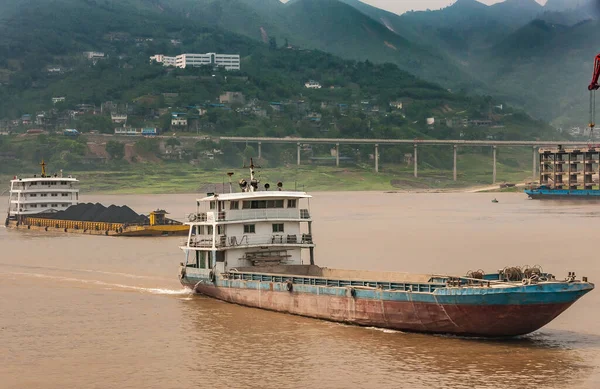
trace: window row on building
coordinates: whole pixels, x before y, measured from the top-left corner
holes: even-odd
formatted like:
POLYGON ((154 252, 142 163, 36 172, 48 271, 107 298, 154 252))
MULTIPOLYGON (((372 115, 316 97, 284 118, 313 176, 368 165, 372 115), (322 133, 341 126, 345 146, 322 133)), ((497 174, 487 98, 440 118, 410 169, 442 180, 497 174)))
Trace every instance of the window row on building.
MULTIPOLYGON (((69 193, 60 193, 61 197, 68 197, 69 195, 69 193)), ((57 193, 50 193, 51 197, 58 197, 59 194, 57 193)), ((32 193, 27 196, 32 197, 36 197, 39 195, 35 193, 32 193)), ((41 192, 40 197, 48 197, 48 193, 42 193, 41 192)))
POLYGON ((158 54, 150 57, 150 60, 164 65, 162 66, 172 66, 180 68, 211 65, 224 67, 227 70, 240 70, 240 56, 236 54, 227 54, 208 53, 204 54, 182 54, 175 57, 171 57, 158 54))
MULTIPOLYGON (((69 206, 69 204, 39 204, 40 209, 41 208, 45 208, 49 206, 53 208, 56 208, 61 207, 65 208, 69 206)), ((38 208, 38 204, 25 204, 24 207, 27 208, 38 208)))
MULTIPOLYGON (((61 182, 55 181, 42 181, 40 182, 39 183, 41 185, 46 185, 50 186, 59 185, 66 185, 69 183, 65 181, 59 181, 61 182)), ((34 181, 30 183, 33 186, 38 185, 38 183, 37 181, 34 181)))

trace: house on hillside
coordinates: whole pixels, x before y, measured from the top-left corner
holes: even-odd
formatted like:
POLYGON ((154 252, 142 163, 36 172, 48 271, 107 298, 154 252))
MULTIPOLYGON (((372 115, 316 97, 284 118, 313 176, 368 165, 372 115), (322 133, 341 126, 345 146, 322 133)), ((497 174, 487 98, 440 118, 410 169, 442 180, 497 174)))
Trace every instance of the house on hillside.
POLYGON ((174 127, 187 127, 188 123, 188 120, 186 116, 188 114, 184 113, 176 112, 172 112, 171 117, 171 126, 174 127))
POLYGON ((389 106, 394 110, 401 110, 403 109, 403 105, 402 101, 391 101, 390 103, 389 101, 389 106))
POLYGON ((492 121, 490 120, 481 120, 476 119, 472 120, 469 120, 468 122, 470 126, 477 127, 487 127, 492 125, 492 121))
POLYGON ((283 108, 283 104, 280 102, 269 102, 269 106, 276 112, 282 112, 284 107, 283 108))
POLYGON ((305 83, 305 88, 310 89, 321 89, 322 87, 320 83, 316 81, 312 80, 309 80, 309 81, 305 83))
POLYGON ((65 102, 66 98, 64 97, 52 97, 52 99, 51 99, 53 104, 56 104, 60 102, 65 102))
POLYGON ((32 124, 32 118, 31 114, 25 114, 21 116, 21 124, 25 125, 29 125, 32 124))
POLYGON ((127 114, 111 113, 111 121, 115 124, 126 124, 127 122, 128 115, 127 114))
POLYGON ((232 92, 228 91, 222 94, 221 94, 219 98, 219 102, 223 104, 245 104, 245 98, 242 92, 232 92))
POLYGON ((322 118, 322 114, 321 114, 317 112, 309 112, 305 117, 305 119, 310 121, 313 122, 318 123, 320 122, 322 118))

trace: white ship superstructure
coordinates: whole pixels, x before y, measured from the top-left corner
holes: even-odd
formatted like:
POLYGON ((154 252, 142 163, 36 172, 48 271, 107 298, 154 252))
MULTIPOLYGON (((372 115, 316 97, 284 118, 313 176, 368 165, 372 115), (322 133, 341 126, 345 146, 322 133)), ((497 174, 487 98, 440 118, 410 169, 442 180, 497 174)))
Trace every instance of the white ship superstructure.
POLYGON ((291 265, 314 264, 314 244, 312 238, 312 220, 310 216, 309 203, 311 196, 303 192, 282 190, 282 183, 277 184, 276 190, 270 190, 269 184, 263 185, 264 190, 259 190, 259 182, 254 177, 253 165, 251 167, 251 181, 240 180, 241 193, 212 194, 197 200, 197 212, 191 216, 190 229, 187 242, 181 247, 186 253, 186 263, 184 267, 188 273, 211 274, 219 274, 229 270, 268 265, 291 265))
POLYGON ((46 175, 46 164, 42 161, 42 175, 26 178, 15 176, 10 182, 8 220, 15 220, 20 221, 22 218, 38 214, 58 212, 66 209, 72 205, 78 204, 79 190, 77 186, 78 180, 70 176, 64 178, 62 174, 46 175))

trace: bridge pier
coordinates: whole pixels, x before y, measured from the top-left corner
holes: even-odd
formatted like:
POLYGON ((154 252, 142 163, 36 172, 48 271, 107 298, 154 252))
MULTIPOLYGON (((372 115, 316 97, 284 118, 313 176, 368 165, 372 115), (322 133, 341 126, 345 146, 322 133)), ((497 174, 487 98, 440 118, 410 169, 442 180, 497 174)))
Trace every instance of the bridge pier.
POLYGON ((261 159, 262 157, 262 142, 258 142, 258 158, 261 159))
POLYGON ((537 159, 538 151, 536 146, 533 146, 533 150, 532 169, 532 177, 533 181, 537 181, 538 177, 537 176, 537 159))
POLYGON ((340 158, 339 143, 336 143, 336 167, 339 167, 340 165, 340 158))
POLYGON ((457 179, 457 150, 458 146, 454 144, 453 149, 453 179, 456 183, 457 179))
POLYGON ((495 184, 496 183, 497 173, 496 167, 497 161, 497 146, 493 146, 493 182, 491 183, 495 184))
POLYGON ((301 156, 300 143, 297 143, 297 165, 300 166, 301 160, 301 156))
POLYGON ((418 148, 417 144, 414 144, 414 155, 413 159, 414 169, 414 177, 417 178, 418 178, 418 148))
POLYGON ((375 172, 378 173, 379 171, 379 162, 378 164, 379 156, 379 145, 377 144, 375 144, 375 152, 374 156, 375 164, 375 172))

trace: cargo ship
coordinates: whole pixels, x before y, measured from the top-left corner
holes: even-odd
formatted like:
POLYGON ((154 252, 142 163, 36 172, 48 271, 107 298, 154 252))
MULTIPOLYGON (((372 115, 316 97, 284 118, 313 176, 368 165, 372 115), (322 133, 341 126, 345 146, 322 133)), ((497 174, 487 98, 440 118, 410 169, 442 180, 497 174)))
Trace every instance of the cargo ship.
POLYGON ((600 189, 597 184, 600 171, 600 148, 591 145, 585 148, 565 149, 560 146, 556 149, 539 149, 540 171, 540 185, 523 191, 532 199, 551 200, 573 200, 600 201, 600 189))
POLYGON ((250 181, 240 180, 241 193, 211 194, 197 200, 196 212, 190 222, 187 240, 180 247, 185 255, 185 261, 180 263, 179 277, 181 284, 195 292, 231 303, 285 313, 357 325, 413 332, 452 334, 462 336, 489 337, 509 337, 527 334, 546 325, 594 287, 584 276, 580 281, 572 272, 562 281, 538 268, 506 268, 488 275, 479 270, 462 276, 329 269, 315 264, 315 243, 312 232, 312 219, 309 206, 310 195, 305 192, 285 191, 281 182, 274 191, 266 183, 261 191, 251 163, 250 181))
POLYGON ((74 233, 113 236, 143 236, 186 235, 189 228, 181 222, 167 218, 167 212, 163 210, 157 210, 152 212, 147 216, 137 214, 127 206, 117 206, 113 205, 106 207, 101 204, 79 203, 79 197, 78 180, 71 176, 63 177, 63 173, 50 175, 46 175, 46 165, 42 160, 41 167, 41 176, 25 177, 16 176, 10 181, 9 202, 7 215, 5 221, 5 226, 9 228, 53 232, 74 233))

